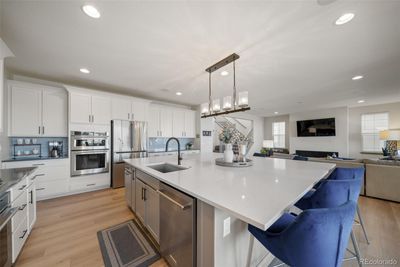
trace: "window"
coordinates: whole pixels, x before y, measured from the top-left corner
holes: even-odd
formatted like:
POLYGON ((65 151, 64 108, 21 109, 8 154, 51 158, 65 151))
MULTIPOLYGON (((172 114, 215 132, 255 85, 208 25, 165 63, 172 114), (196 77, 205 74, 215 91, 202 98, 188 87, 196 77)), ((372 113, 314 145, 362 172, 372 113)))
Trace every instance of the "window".
POLYGON ((388 113, 376 113, 372 114, 361 114, 361 124, 362 146, 362 151, 367 152, 380 152, 384 145, 384 141, 379 139, 379 132, 383 130, 387 130, 389 122, 388 123, 389 118, 388 113))
POLYGON ((274 147, 279 148, 285 148, 285 122, 275 122, 274 121, 272 129, 273 127, 272 133, 273 135, 274 147))

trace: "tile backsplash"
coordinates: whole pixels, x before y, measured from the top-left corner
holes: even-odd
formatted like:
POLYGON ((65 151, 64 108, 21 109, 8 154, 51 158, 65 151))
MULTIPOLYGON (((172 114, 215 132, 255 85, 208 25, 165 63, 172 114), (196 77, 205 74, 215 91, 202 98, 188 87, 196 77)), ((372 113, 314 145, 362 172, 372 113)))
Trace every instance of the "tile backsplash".
MULTIPOLYGON (((67 156, 68 152, 68 138, 66 137, 10 137, 10 151, 9 155, 11 159, 14 155, 14 144, 18 144, 18 140, 21 139, 24 145, 22 146, 17 146, 15 147, 15 151, 16 151, 20 150, 22 155, 25 151, 31 151, 35 148, 36 148, 40 147, 38 146, 40 143, 41 147, 41 156, 44 157, 48 157, 50 156, 49 149, 49 142, 55 142, 53 141, 62 142, 63 144, 63 156, 67 156), (29 143, 32 145, 26 145, 26 139, 29 139, 29 143), (31 144, 35 141, 36 144, 31 144)), ((18 158, 23 158, 23 156, 18 156, 18 158)))
MULTIPOLYGON (((168 138, 149 138, 149 150, 150 152, 159 151, 165 151, 166 141, 167 143, 168 138)), ((181 148, 181 150, 186 150, 186 145, 189 143, 193 144, 192 149, 196 149, 195 144, 195 138, 178 138, 180 142, 181 148)), ((169 144, 169 150, 177 150, 178 148, 177 142, 172 140, 169 144)))

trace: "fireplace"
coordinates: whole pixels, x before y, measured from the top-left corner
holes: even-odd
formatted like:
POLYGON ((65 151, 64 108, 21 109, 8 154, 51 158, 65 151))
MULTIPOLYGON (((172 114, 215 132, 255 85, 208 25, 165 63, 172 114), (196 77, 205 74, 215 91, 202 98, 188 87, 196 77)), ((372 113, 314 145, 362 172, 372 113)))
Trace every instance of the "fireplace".
POLYGON ((312 157, 325 158, 328 156, 332 156, 334 153, 338 158, 339 154, 338 152, 318 151, 315 151, 301 150, 296 150, 296 155, 302 156, 305 157, 312 157))

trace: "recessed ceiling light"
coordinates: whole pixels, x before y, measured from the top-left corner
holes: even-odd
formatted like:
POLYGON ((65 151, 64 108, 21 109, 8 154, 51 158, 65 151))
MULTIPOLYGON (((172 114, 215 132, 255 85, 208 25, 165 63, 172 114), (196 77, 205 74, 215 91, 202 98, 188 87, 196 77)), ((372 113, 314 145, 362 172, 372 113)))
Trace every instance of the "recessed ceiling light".
POLYGON ((335 22, 336 25, 342 25, 347 23, 351 21, 354 17, 355 16, 354 13, 347 13, 345 14, 344 14, 338 18, 335 22))
POLYGON ((363 78, 363 76, 362 75, 358 75, 353 77, 352 76, 352 80, 359 80, 363 78))
POLYGON ((279 112, 275 111, 274 114, 279 114, 279 112))
POLYGON ((80 68, 80 72, 87 74, 91 73, 90 72, 87 68, 80 68))
POLYGON ((229 75, 229 72, 227 71, 222 71, 221 74, 221 76, 225 76, 229 75))
POLYGON ((94 6, 90 5, 86 5, 82 6, 82 9, 84 13, 90 17, 95 18, 100 18, 100 13, 94 6))
POLYGON ((182 92, 176 92, 176 95, 181 96, 182 94, 182 92))
POLYGON ((359 100, 356 102, 360 104, 365 102, 365 100, 359 100))

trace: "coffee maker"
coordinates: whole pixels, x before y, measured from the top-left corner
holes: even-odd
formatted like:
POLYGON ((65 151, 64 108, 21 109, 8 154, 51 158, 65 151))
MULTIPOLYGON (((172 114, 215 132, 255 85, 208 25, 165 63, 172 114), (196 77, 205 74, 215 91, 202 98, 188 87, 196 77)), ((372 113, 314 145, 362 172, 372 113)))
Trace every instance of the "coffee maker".
POLYGON ((63 142, 61 141, 51 141, 48 143, 49 151, 49 156, 54 158, 58 158, 62 156, 63 154, 63 142))

